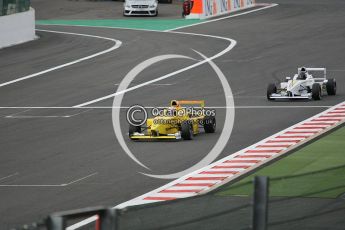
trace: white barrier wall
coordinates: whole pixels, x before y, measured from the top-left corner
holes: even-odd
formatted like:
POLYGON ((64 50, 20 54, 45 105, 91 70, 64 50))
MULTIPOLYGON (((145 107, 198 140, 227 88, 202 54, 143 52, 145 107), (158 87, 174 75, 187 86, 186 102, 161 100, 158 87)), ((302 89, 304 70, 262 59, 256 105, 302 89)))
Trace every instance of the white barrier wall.
POLYGON ((193 2, 193 6, 190 15, 186 16, 187 19, 203 19, 218 16, 220 15, 229 13, 248 8, 256 6, 255 5, 255 0, 194 0, 193 2))
POLYGON ((36 39, 35 30, 35 12, 33 8, 29 8, 31 9, 28 11, 4 16, 0 16, 0 48, 2 48, 22 43, 36 39))

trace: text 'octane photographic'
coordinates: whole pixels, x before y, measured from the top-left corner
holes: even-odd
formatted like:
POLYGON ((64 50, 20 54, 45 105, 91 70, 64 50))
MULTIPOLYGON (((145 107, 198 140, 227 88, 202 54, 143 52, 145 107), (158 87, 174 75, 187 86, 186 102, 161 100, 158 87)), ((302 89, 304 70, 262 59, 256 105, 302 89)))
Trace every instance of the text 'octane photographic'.
MULTIPOLYGON (((170 124, 174 125, 181 124, 181 119, 178 119, 186 116, 191 117, 216 117, 216 109, 211 109, 194 107, 174 108, 165 108, 153 107, 155 108, 150 107, 150 108, 139 105, 133 105, 128 108, 126 114, 127 122, 131 125, 135 126, 139 126, 144 125, 147 121, 148 117, 159 117, 153 120, 154 124, 170 124), (172 117, 177 119, 166 119, 172 117)), ((199 123, 201 125, 209 123, 211 122, 206 119, 204 120, 200 120, 199 123)))

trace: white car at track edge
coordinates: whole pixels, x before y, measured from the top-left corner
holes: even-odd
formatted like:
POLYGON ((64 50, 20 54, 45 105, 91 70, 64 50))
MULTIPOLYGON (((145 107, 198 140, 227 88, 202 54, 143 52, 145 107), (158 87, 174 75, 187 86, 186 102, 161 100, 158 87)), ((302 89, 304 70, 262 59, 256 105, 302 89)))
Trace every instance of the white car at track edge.
POLYGON ((269 84, 267 90, 267 100, 284 99, 308 99, 321 100, 323 94, 336 95, 336 91, 337 85, 335 79, 326 79, 326 68, 310 68, 302 67, 298 69, 298 73, 293 76, 293 78, 289 77, 286 77, 286 81, 280 83, 278 88, 274 83, 269 84), (316 73, 322 76, 314 77, 310 72, 316 73))
POLYGON ((123 15, 126 16, 157 16, 158 14, 158 1, 156 0, 125 0, 124 5, 123 15))

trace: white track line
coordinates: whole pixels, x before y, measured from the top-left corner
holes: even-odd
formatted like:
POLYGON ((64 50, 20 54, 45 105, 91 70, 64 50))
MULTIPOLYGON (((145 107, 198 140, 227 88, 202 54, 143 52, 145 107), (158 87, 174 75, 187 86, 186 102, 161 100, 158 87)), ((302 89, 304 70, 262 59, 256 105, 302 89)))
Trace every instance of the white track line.
POLYGON ((86 219, 81 221, 66 228, 66 230, 74 230, 82 227, 96 221, 99 218, 97 217, 99 216, 96 215, 92 216, 86 219))
POLYGON ((63 185, 65 186, 72 185, 73 184, 81 181, 93 176, 98 174, 98 172, 96 172, 91 174, 90 174, 84 177, 77 179, 66 184, 63 185))
POLYGON ((82 58, 60 65, 51 68, 32 74, 6 82, 0 84, 0 87, 2 87, 16 83, 22 81, 42 75, 59 69, 79 63, 83 61, 88 60, 107 53, 112 51, 120 47, 122 43, 121 41, 114 39, 100 36, 96 36, 87 34, 74 33, 57 31, 35 29, 38 31, 46 32, 51 33, 55 33, 72 35, 88 37, 102 39, 111 41, 115 43, 112 47, 102 51, 82 58))
MULTIPOLYGON (((271 8, 279 5, 277 4, 270 4, 260 8, 256 9, 247 11, 245 12, 239 13, 232 15, 227 16, 218 18, 205 21, 199 23, 195 23, 195 24, 178 27, 170 30, 166 30, 166 32, 171 31, 182 29, 190 27, 204 24, 218 21, 226 19, 240 16, 248 14, 259 11, 271 8)), ((257 6, 260 6, 258 3, 257 6)))
POLYGON ((86 179, 95 175, 99 173, 97 172, 90 174, 86 176, 72 181, 67 183, 59 184, 0 184, 0 187, 65 187, 76 183, 86 179))
MULTIPOLYGON (((169 86, 177 84, 175 83, 153 83, 155 84, 150 84, 150 86, 169 86)), ((117 84, 113 84, 116 86, 121 85, 119 83, 115 83, 117 84)))
POLYGON ((13 116, 14 116, 27 112, 31 110, 31 108, 27 108, 29 109, 25 109, 24 111, 17 112, 6 116, 4 117, 13 116))
POLYGON ((68 116, 57 116, 59 115, 55 116, 54 115, 52 116, 30 116, 23 115, 21 116, 6 116, 3 118, 12 119, 27 119, 42 118, 70 118, 70 116, 66 115, 68 116))
POLYGON ((125 90, 124 90, 111 94, 89 101, 73 106, 74 107, 79 108, 103 101, 114 97, 140 88, 149 85, 153 83, 173 77, 181 73, 197 67, 209 62, 210 61, 224 55, 225 54, 234 48, 237 43, 235 40, 228 38, 217 36, 201 34, 192 33, 180 32, 170 32, 172 33, 176 33, 185 35, 189 35, 202 37, 213 38, 223 40, 225 40, 229 42, 229 44, 225 49, 209 58, 207 58, 194 64, 167 74, 146 82, 130 87, 125 90))
MULTIPOLYGON (((219 106, 205 106, 205 108, 214 109, 225 109, 229 108, 242 109, 279 109, 284 108, 291 109, 312 108, 330 108, 333 106, 331 105, 323 105, 319 106, 315 105, 295 106, 294 105, 290 106, 268 105, 266 106, 237 106, 233 107, 219 106)), ((25 107, 17 106, 0 107, 0 109, 29 109, 27 110, 34 109, 81 109, 78 107, 69 106, 63 107, 64 106, 59 107, 55 106, 49 107, 51 106, 30 107, 24 106, 25 107)), ((115 108, 120 109, 127 109, 131 107, 129 106, 114 107, 110 106, 84 106, 81 108, 86 109, 111 109, 115 108)), ((155 108, 164 108, 166 107, 154 106, 146 106, 144 107, 150 109, 155 108)), ((6 115, 9 116, 13 116, 16 114, 12 114, 10 115, 6 115)), ((22 111, 21 113, 25 112, 26 111, 22 111)))
POLYGON ((48 116, 40 115, 18 115, 16 114, 21 114, 25 112, 30 110, 31 109, 27 110, 26 110, 19 113, 5 116, 4 118, 11 119, 24 119, 41 118, 71 118, 90 111, 94 109, 88 109, 84 111, 73 114, 67 115, 50 115, 52 116, 46 115, 48 116))
POLYGON ((4 180, 17 175, 20 173, 17 172, 12 174, 11 174, 7 176, 0 178, 0 181, 4 180))

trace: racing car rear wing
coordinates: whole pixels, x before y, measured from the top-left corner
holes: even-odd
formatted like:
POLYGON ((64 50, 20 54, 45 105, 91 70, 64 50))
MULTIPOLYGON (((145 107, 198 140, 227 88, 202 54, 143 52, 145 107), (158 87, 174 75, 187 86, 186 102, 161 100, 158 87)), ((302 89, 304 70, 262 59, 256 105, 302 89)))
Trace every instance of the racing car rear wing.
POLYGON ((171 102, 171 106, 175 106, 190 105, 200 105, 201 108, 204 108, 205 106, 205 101, 203 100, 172 100, 171 102))
MULTIPOLYGON (((306 68, 307 71, 316 72, 323 72, 323 78, 315 78, 315 77, 313 78, 317 81, 320 80, 318 81, 322 81, 326 80, 326 68, 306 68)), ((300 73, 301 69, 302 68, 298 68, 298 74, 300 73)))

